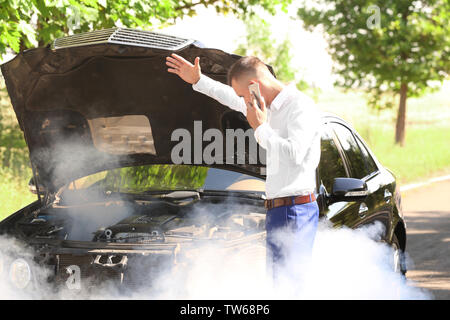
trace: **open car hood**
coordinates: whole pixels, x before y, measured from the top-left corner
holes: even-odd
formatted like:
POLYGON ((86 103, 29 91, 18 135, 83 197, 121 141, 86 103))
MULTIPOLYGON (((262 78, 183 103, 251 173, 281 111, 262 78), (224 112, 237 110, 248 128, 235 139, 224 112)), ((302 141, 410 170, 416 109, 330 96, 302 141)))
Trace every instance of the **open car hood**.
MULTIPOLYGON (((200 57, 202 72, 212 78, 225 83, 228 69, 240 57, 217 49, 203 48, 197 42, 151 32, 114 28, 61 38, 46 47, 27 50, 1 66, 2 71, 13 107, 29 148, 31 161, 38 182, 50 191, 55 191, 70 181, 100 171, 119 167, 149 164, 172 164, 171 153, 180 140, 172 141, 172 133, 177 129, 186 129, 191 135, 192 152, 198 134, 199 120, 202 133, 211 128, 219 129, 225 138, 226 129, 250 129, 249 125, 243 115, 194 90, 176 75, 167 72, 165 59, 171 52, 175 52, 192 62, 196 56, 200 57)), ((215 157, 222 160, 215 167, 226 167, 261 177, 265 162, 263 151, 254 159, 248 155, 249 144, 245 143, 245 164, 227 164, 225 147, 215 157)), ((191 163, 205 165, 204 161, 191 157, 191 163)), ((203 148, 212 142, 202 141, 203 148)), ((254 139, 253 134, 248 137, 254 139)))

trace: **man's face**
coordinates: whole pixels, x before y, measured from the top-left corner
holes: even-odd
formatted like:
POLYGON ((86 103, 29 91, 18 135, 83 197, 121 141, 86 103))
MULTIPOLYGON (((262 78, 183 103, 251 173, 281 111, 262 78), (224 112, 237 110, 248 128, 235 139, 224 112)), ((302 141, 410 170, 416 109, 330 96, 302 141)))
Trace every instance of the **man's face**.
POLYGON ((232 79, 231 83, 232 87, 238 96, 243 97, 245 101, 247 105, 253 100, 252 94, 251 96, 248 86, 253 83, 258 82, 255 80, 253 80, 246 77, 242 77, 244 78, 232 79))

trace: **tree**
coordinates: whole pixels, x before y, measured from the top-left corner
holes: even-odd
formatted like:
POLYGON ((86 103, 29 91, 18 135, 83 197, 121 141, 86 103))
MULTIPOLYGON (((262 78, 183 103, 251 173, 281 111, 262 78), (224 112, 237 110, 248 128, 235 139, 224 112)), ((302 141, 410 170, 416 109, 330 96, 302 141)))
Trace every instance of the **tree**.
POLYGON ((407 98, 419 96, 432 89, 430 85, 432 81, 443 81, 450 72, 450 0, 411 1, 407 0, 387 0, 381 1, 359 0, 317 0, 299 5, 298 16, 302 19, 307 30, 312 30, 319 26, 323 27, 329 46, 329 51, 337 66, 333 69, 340 77, 336 84, 345 88, 361 88, 369 94, 369 105, 378 108, 393 107, 393 99, 400 97, 396 125, 395 142, 403 146, 405 141, 406 111, 407 98))
MULTIPOLYGON (((235 52, 237 54, 244 56, 250 55, 258 57, 267 64, 273 67, 279 80, 283 82, 290 82, 295 80, 298 71, 291 66, 293 56, 291 51, 292 45, 288 36, 279 45, 271 35, 271 28, 269 23, 263 19, 255 15, 245 20, 247 34, 244 42, 239 45, 235 52)), ((297 87, 301 90, 308 88, 308 84, 302 79, 297 82, 297 87)))
POLYGON ((199 6, 205 6, 214 7, 219 13, 232 13, 242 16, 253 15, 255 7, 261 7, 274 15, 279 5, 284 11, 291 0, 201 0, 197 1, 187 0, 176 1, 172 0, 116 0, 112 1, 102 0, 83 0, 79 1, 71 0, 0 0, 0 57, 10 47, 15 53, 35 46, 36 42, 41 46, 49 43, 54 39, 66 35, 71 32, 76 33, 117 26, 150 28, 164 24, 174 23, 176 19, 187 15, 191 16, 195 14, 195 9, 199 6))

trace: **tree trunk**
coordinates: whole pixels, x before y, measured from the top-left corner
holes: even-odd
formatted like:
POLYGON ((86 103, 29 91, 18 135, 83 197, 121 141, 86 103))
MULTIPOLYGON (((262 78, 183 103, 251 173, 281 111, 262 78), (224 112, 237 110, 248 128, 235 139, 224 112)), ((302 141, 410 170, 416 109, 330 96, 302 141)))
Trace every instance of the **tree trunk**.
POLYGON ((400 93, 400 100, 397 118, 396 126, 395 143, 398 144, 403 147, 405 142, 406 117, 406 108, 407 92, 408 88, 407 87, 407 83, 403 83, 401 84, 400 93))

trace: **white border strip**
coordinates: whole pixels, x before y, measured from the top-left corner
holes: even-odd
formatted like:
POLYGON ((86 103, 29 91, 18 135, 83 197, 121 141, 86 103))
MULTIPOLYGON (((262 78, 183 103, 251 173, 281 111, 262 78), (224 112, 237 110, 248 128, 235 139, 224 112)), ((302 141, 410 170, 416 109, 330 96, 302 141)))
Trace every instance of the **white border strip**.
POLYGON ((420 187, 426 185, 436 182, 450 180, 450 175, 448 175, 444 176, 436 177, 424 182, 415 183, 406 185, 400 187, 400 191, 402 192, 420 187))

